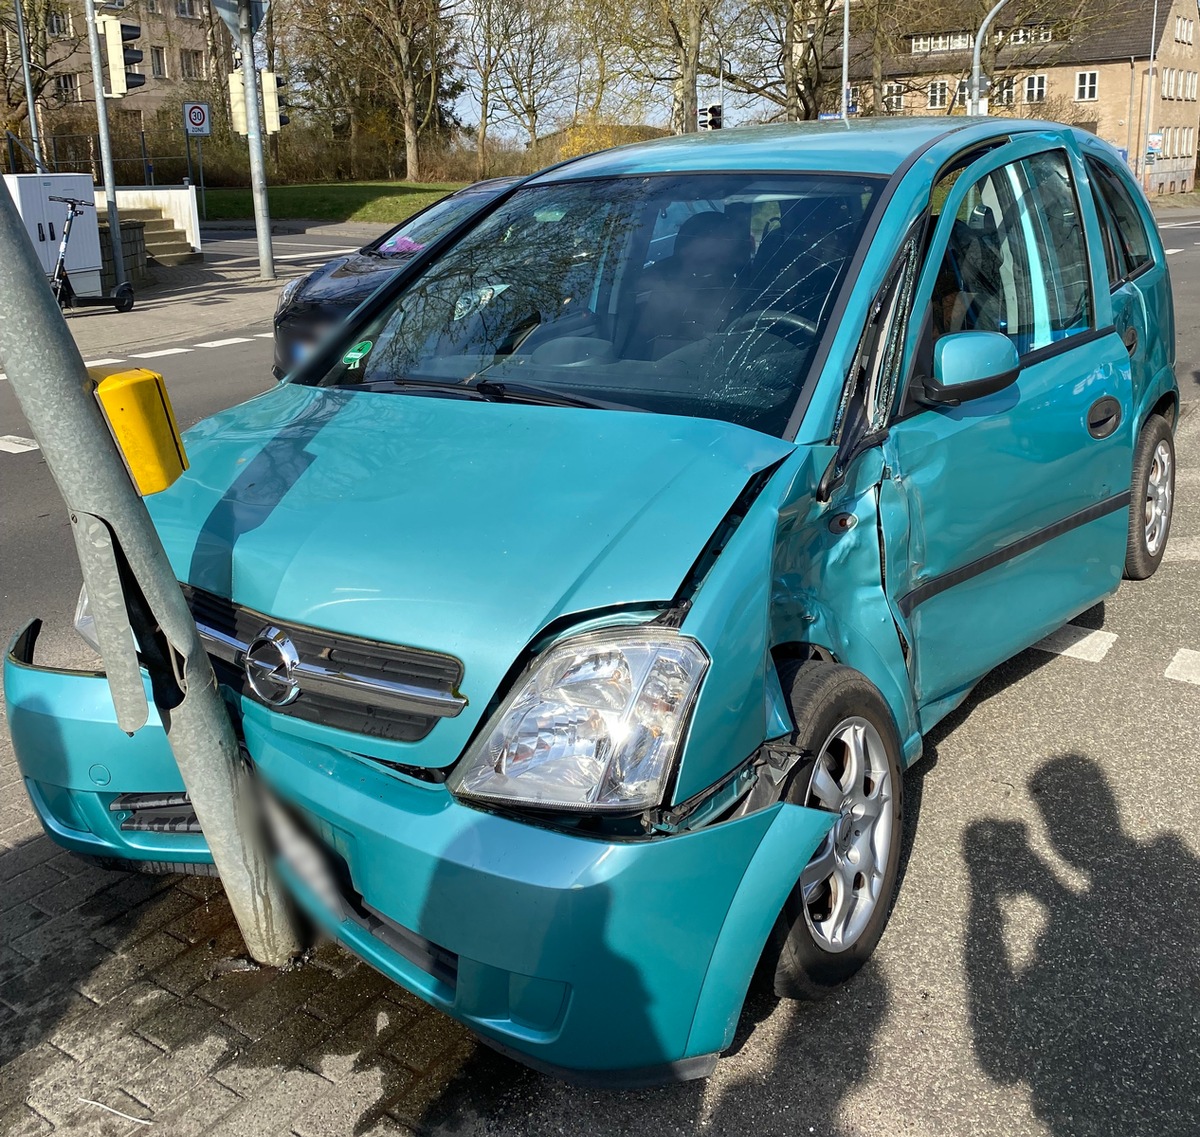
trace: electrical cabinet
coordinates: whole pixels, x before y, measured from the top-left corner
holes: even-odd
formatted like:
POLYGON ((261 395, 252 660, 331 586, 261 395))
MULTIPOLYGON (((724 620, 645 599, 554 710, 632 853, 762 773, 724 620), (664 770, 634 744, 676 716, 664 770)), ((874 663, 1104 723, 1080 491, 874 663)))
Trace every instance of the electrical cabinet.
POLYGON ((64 203, 48 200, 53 196, 80 199, 90 204, 73 224, 67 251, 66 267, 74 290, 79 296, 99 295, 101 291, 101 250, 97 215, 94 208, 95 192, 91 176, 85 173, 3 175, 5 183, 21 217, 42 267, 48 276, 53 274, 69 209, 64 203))

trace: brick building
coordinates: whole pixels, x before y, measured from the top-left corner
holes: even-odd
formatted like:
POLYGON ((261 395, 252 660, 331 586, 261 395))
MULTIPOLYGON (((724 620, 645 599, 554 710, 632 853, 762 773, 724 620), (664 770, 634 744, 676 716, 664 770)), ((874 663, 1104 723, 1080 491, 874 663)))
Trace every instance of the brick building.
MULTIPOLYGON (((1003 10, 989 33, 990 42, 981 49, 984 76, 990 75, 989 113, 1051 119, 1085 127, 1127 153, 1132 168, 1142 176, 1150 194, 1192 191, 1197 167, 1197 129, 1200 124, 1200 38, 1197 0, 1159 0, 1156 25, 1154 0, 1129 0, 1096 7, 1079 19, 1005 25, 1003 10)), ((882 74, 881 97, 885 114, 966 114, 975 28, 944 26, 944 19, 908 29, 880 68, 861 50, 853 58, 851 103, 873 104, 873 74, 882 74)))
MULTIPOLYGON (((109 101, 110 114, 118 116, 126 127, 149 127, 154 114, 167 98, 178 98, 190 88, 213 79, 214 62, 229 59, 228 37, 220 18, 213 13, 207 0, 110 0, 102 11, 141 27, 141 37, 130 45, 143 51, 143 61, 134 70, 145 76, 146 84, 118 100, 109 101)), ((43 110, 53 115, 70 111, 74 105, 93 102, 92 74, 82 5, 68 1, 47 10, 47 65, 52 77, 42 96, 43 110)))

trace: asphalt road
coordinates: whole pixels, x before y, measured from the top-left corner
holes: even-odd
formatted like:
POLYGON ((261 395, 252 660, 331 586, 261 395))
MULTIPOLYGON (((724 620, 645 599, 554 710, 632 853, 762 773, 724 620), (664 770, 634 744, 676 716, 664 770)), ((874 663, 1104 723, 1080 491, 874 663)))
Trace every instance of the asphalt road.
MULTIPOLYGON (((1178 438, 1177 512, 1168 558, 1151 582, 1125 584, 1049 650, 1031 649, 986 677, 968 703, 928 739, 927 757, 906 777, 907 874, 891 923, 873 961, 855 981, 822 1005, 780 1004, 763 994, 750 998, 732 1051, 707 1083, 625 1094, 572 1090, 476 1047, 425 1118, 433 1130, 465 1134, 717 1133, 1054 1137, 1156 1137, 1200 1131, 1200 651, 1200 219, 1182 214, 1164 220, 1178 315, 1178 373, 1186 407, 1178 438)), ((45 657, 61 664, 79 660, 82 651, 67 629, 79 577, 58 499, 39 453, 0 453, 0 627, 6 631, 31 614, 49 615, 45 657)), ((269 302, 239 329, 209 335, 202 311, 179 308, 178 326, 197 330, 143 350, 188 349, 159 359, 183 425, 270 385, 269 302)), ((0 436, 28 434, 6 384, 0 383, 0 436)), ((253 257, 253 242, 241 235, 209 246, 217 256, 253 257)), ((307 265, 306 236, 287 242, 298 266, 307 265)))

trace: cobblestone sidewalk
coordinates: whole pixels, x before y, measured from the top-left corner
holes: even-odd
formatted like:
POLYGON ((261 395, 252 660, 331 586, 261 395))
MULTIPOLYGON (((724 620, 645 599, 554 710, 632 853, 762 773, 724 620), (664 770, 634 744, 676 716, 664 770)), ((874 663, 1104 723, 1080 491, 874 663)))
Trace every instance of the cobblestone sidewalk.
POLYGON ((476 1043, 466 1031, 331 943, 318 946, 303 962, 286 971, 257 968, 249 961, 218 882, 205 877, 155 877, 98 870, 49 842, 32 815, 0 720, 0 951, 0 1134, 12 1137, 49 1133, 110 1137, 138 1133, 238 1135, 289 1134, 306 1137, 424 1133, 455 1113, 449 1090, 457 1077, 469 1077, 475 1094, 498 1082, 514 1088, 535 1077, 476 1043))

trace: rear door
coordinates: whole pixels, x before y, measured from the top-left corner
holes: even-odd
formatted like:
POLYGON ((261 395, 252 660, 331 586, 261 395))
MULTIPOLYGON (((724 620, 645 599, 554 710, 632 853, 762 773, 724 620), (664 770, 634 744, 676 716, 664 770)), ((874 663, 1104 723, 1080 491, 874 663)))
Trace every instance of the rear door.
POLYGON ((898 623, 909 644, 909 667, 925 730, 987 671, 1095 602, 1118 583, 1124 556, 1131 456, 1129 357, 1112 326, 1107 287, 1096 287, 1103 263, 1092 202, 1077 193, 1077 169, 1071 155, 1041 136, 1008 145, 976 162, 933 191, 937 222, 918 284, 908 339, 909 384, 884 446, 887 469, 879 492, 887 563, 886 587, 898 623), (919 381, 940 335, 973 330, 1000 332, 1012 339, 1022 362, 1016 383, 999 393, 954 407, 921 405, 919 381))

